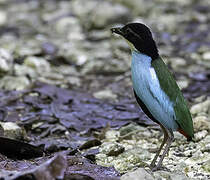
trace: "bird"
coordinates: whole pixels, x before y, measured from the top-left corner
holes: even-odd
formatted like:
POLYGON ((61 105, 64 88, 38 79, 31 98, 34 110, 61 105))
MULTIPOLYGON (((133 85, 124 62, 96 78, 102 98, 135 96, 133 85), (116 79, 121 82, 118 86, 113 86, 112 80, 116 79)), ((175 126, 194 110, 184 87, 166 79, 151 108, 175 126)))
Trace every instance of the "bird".
POLYGON ((153 171, 164 169, 162 163, 164 158, 169 151, 170 146, 174 140, 174 136, 173 131, 177 131, 186 137, 188 141, 193 140, 194 136, 194 132, 192 118, 186 101, 172 74, 169 70, 167 66, 164 62, 162 58, 159 54, 158 48, 154 39, 151 31, 149 27, 142 23, 131 23, 127 24, 122 27, 117 27, 111 28, 111 32, 119 35, 128 42, 129 46, 130 46, 132 58, 131 59, 131 76, 133 87, 134 95, 138 104, 146 115, 153 121, 159 125, 163 132, 164 136, 162 143, 159 149, 153 159, 149 167, 153 171), (163 148, 162 156, 160 154, 163 148), (159 160, 156 164, 156 162, 159 156, 159 160))

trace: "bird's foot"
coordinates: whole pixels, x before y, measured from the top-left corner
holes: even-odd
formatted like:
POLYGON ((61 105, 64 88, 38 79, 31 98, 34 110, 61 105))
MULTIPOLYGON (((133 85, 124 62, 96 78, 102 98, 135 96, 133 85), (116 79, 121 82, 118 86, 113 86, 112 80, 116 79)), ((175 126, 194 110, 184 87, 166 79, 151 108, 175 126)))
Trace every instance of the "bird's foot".
POLYGON ((156 167, 156 164, 155 163, 151 163, 149 167, 151 170, 155 167, 156 167))
POLYGON ((150 164, 150 168, 152 172, 154 172, 160 170, 166 171, 170 171, 171 170, 167 168, 162 166, 153 166, 152 168, 150 164))

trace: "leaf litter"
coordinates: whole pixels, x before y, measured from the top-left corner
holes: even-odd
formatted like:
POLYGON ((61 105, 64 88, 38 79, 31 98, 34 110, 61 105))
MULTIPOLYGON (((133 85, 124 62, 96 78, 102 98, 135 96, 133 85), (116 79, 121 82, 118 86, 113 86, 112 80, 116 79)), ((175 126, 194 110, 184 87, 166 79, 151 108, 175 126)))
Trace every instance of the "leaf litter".
MULTIPOLYGON (((55 161, 56 158, 60 158, 69 163, 66 171, 66 165, 62 165, 63 172, 65 172, 65 176, 71 179, 70 177, 80 178, 80 177, 92 179, 119 179, 119 173, 113 168, 104 167, 94 164, 95 155, 99 152, 97 147, 100 145, 106 131, 111 128, 119 128, 131 122, 137 122, 145 115, 139 109, 131 104, 107 102, 97 99, 85 92, 65 89, 50 85, 38 82, 33 85, 30 90, 18 91, 1 91, 0 112, 3 122, 14 122, 26 131, 26 135, 20 138, 15 140, 4 137, 4 129, 0 139, 1 145, 5 148, 0 148, 0 152, 3 157, 1 163, 2 179, 17 179, 30 176, 37 177, 37 171, 43 168, 50 169, 49 164, 54 163, 60 167, 59 162, 55 161), (52 157, 55 152, 63 151, 67 152, 58 156, 52 157), (11 172, 11 177, 6 176, 8 168, 11 172), (21 169, 23 173, 14 173, 21 169), (50 159, 43 164, 47 159, 50 159)), ((142 118, 145 120, 139 122, 145 125, 149 125, 152 123, 147 119, 142 118)), ((45 174, 50 172, 46 171, 45 174)))

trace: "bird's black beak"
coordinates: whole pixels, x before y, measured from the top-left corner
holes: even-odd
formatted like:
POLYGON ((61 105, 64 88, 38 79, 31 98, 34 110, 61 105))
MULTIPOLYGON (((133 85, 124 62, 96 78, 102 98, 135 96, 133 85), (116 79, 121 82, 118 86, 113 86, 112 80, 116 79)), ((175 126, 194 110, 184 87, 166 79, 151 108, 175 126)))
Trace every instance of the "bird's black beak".
POLYGON ((112 28, 110 29, 112 33, 115 33, 120 35, 123 36, 123 34, 120 27, 116 27, 118 28, 112 28))

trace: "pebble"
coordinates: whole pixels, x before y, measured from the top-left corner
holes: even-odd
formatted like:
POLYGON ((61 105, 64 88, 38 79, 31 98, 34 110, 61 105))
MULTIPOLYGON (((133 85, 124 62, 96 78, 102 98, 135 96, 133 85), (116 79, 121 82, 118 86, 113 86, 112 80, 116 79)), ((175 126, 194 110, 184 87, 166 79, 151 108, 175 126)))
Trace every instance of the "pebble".
POLYGON ((100 29, 112 24, 113 22, 117 23, 123 22, 127 22, 130 18, 130 13, 129 9, 122 5, 118 3, 112 3, 108 1, 103 1, 91 0, 87 1, 79 0, 74 0, 72 4, 72 8, 74 13, 78 16, 80 20, 86 28, 86 29, 90 29, 95 28, 95 29, 99 28, 100 29))
POLYGON ((210 52, 205 52, 205 54, 204 52, 202 56, 203 60, 208 61, 210 61, 210 52))
POLYGON ((173 172, 161 171, 158 171, 154 172, 155 179, 159 179, 174 180, 189 180, 191 179, 184 174, 185 173, 179 172, 173 172))
POLYGON ((186 60, 182 58, 178 57, 173 57, 175 58, 170 58, 171 65, 173 69, 176 69, 182 67, 186 65, 186 60))
POLYGON ((100 152, 101 152, 107 155, 108 156, 117 156, 122 153, 124 152, 125 148, 121 145, 117 143, 113 142, 111 143, 104 143, 100 148, 100 152))
POLYGON ((3 132, 5 137, 13 139, 22 140, 26 138, 26 133, 24 129, 23 129, 15 123, 13 122, 0 122, 0 126, 3 128, 3 132))
POLYGON ((25 76, 16 76, 18 77, 12 76, 6 76, 2 78, 0 82, 0 87, 1 89, 12 90, 23 90, 30 86, 31 83, 30 83, 29 79, 25 76))
POLYGON ((198 141, 206 137, 208 133, 208 131, 207 130, 204 130, 200 131, 194 134, 196 142, 197 141, 198 141))
POLYGON ((0 26, 4 25, 7 21, 7 16, 6 12, 2 11, 2 10, 1 8, 0 15, 0 26))
POLYGON ((85 37, 83 33, 82 34, 82 29, 80 24, 78 20, 78 18, 73 17, 69 16, 71 17, 67 16, 69 17, 62 18, 58 21, 57 21, 56 25, 56 29, 57 33, 59 33, 67 36, 67 39, 70 41, 75 40, 73 41, 78 40, 84 40, 85 37))
POLYGON ((49 62, 43 58, 32 56, 27 57, 24 61, 24 65, 28 66, 36 70, 36 72, 38 72, 42 74, 46 72, 50 72, 51 69, 50 66, 49 62))
POLYGON ((193 120, 193 124, 195 132, 197 132, 203 130, 208 130, 209 132, 210 128, 210 117, 202 115, 198 116, 196 116, 193 120))
POLYGON ((1 61, 0 66, 0 73, 6 73, 10 71, 12 69, 13 59, 9 51, 5 49, 1 48, 0 49, 0 63, 1 61))
POLYGON ((129 172, 125 174, 121 177, 121 180, 155 180, 155 178, 147 171, 143 168, 138 168, 137 170, 130 172, 129 172))
POLYGON ((194 116, 194 114, 198 114, 202 112, 206 112, 206 114, 209 110, 210 112, 210 99, 209 98, 203 102, 196 104, 191 107, 190 111, 194 116))
POLYGON ((202 164, 202 168, 208 173, 210 173, 210 160, 206 161, 204 164, 203 166, 202 164))
POLYGON ((93 93, 95 94, 92 95, 96 98, 101 99, 107 99, 116 100, 117 96, 117 95, 112 92, 111 90, 107 89, 103 90, 93 93))

